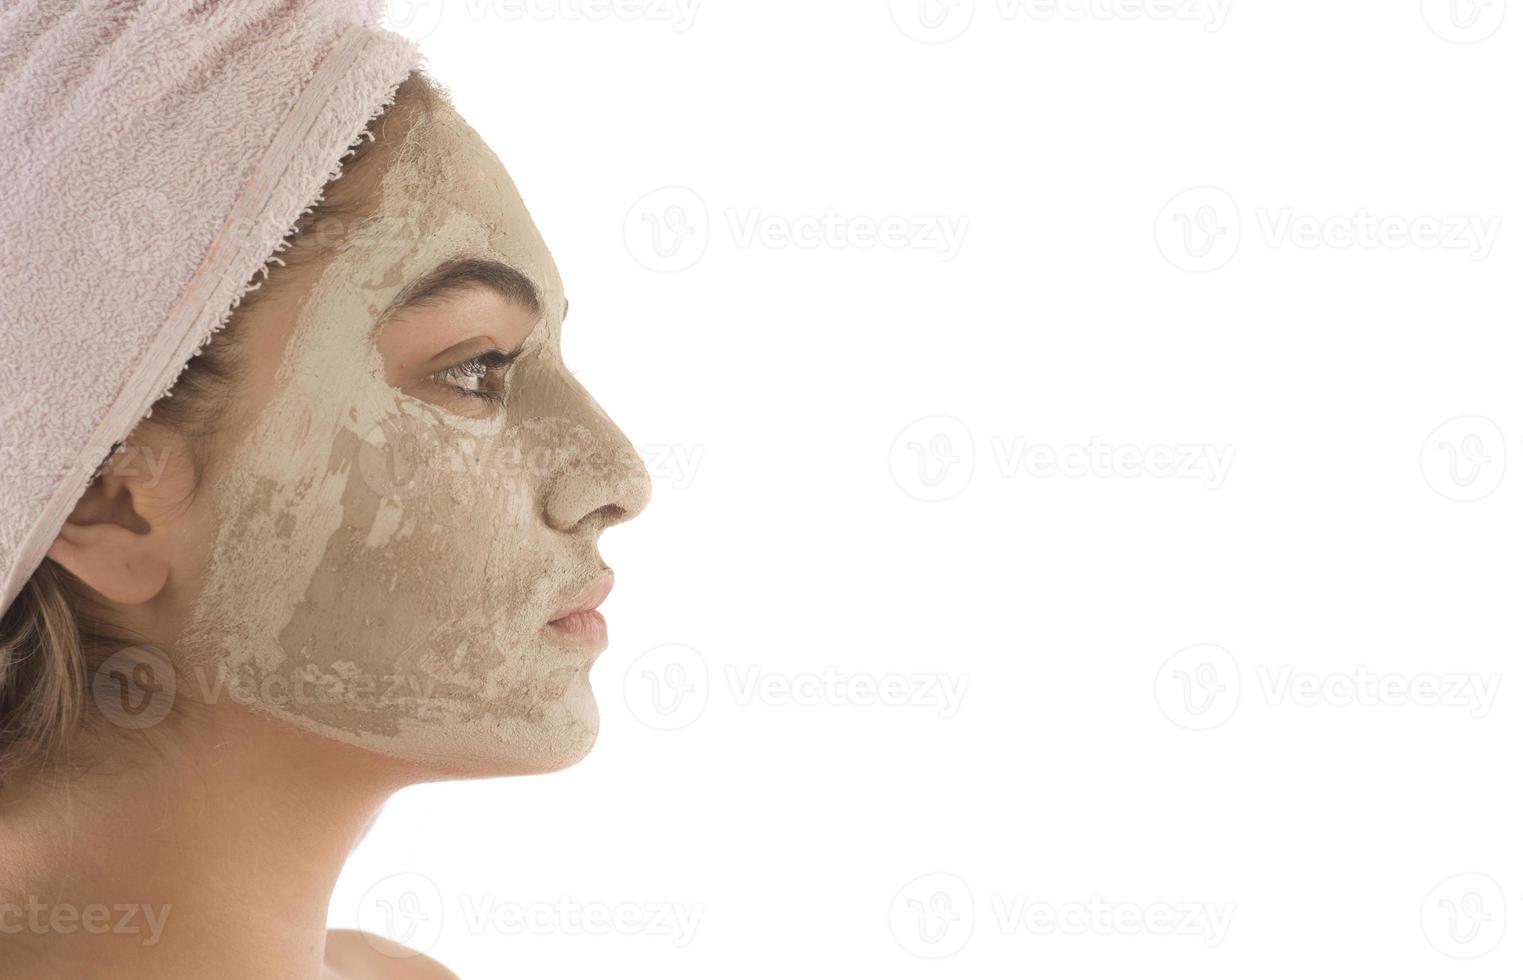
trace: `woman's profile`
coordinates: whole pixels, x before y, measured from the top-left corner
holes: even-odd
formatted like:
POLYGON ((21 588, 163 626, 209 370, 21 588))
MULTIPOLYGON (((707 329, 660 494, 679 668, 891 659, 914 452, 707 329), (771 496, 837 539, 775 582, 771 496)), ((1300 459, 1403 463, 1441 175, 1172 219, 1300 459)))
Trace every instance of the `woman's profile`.
POLYGON ((0 73, 13 117, 3 132, 28 198, 4 205, 8 294, 0 343, 4 607, 0 628, 0 977, 451 977, 450 972, 384 937, 326 929, 328 899, 347 855, 388 795, 418 781, 559 771, 588 753, 599 724, 587 672, 608 641, 598 606, 614 584, 598 536, 644 509, 651 483, 631 444, 562 363, 558 347, 569 304, 555 264, 504 166, 417 62, 416 48, 378 29, 370 2, 23 3, 0 17, 0 73), (80 137, 114 124, 120 140, 80 137))

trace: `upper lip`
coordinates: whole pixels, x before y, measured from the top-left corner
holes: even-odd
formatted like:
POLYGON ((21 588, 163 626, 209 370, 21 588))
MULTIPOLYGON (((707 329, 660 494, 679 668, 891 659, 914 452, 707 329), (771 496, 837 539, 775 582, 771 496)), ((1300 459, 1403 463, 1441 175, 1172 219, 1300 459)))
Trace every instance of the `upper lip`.
POLYGON ((569 597, 548 620, 553 622, 574 614, 594 610, 607 598, 614 584, 613 572, 605 570, 587 583, 569 597))

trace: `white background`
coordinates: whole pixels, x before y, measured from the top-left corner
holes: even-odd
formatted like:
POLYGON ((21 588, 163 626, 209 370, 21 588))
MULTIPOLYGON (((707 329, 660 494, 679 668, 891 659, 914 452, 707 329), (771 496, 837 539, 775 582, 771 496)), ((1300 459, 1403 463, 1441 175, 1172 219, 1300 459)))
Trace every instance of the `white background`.
POLYGON ((1518 282, 1523 11, 1465 0, 975 0, 700 2, 686 0, 394 3, 391 26, 422 40, 430 67, 513 174, 562 270, 571 300, 566 362, 647 456, 657 489, 649 510, 602 542, 619 583, 607 605, 613 644, 593 672, 604 729, 586 761, 555 776, 421 787, 396 797, 352 859, 332 904, 332 924, 394 931, 467 977, 1515 977, 1523 967, 1523 835, 1517 787, 1523 448, 1518 282))

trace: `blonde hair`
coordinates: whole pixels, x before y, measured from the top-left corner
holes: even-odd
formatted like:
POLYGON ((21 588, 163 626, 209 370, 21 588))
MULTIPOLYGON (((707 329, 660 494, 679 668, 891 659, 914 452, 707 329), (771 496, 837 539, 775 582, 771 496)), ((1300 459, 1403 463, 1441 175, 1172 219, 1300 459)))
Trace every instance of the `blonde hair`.
MULTIPOLYGON (((111 652, 135 641, 115 630, 90 598, 90 590, 61 566, 46 558, 0 619, 0 788, 12 783, 22 774, 60 758, 86 722, 92 677, 111 652)), ((444 89, 420 68, 413 71, 397 88, 392 103, 373 119, 366 136, 344 157, 342 174, 324 186, 318 203, 297 221, 277 256, 255 280, 263 279, 246 293, 223 328, 216 331, 176 381, 172 392, 154 405, 150 422, 184 434, 192 452, 191 462, 197 486, 224 411, 238 391, 240 325, 265 297, 310 262, 326 260, 345 235, 331 236, 327 229, 352 227, 373 205, 377 178, 386 156, 398 145, 412 121, 450 102, 444 89)))

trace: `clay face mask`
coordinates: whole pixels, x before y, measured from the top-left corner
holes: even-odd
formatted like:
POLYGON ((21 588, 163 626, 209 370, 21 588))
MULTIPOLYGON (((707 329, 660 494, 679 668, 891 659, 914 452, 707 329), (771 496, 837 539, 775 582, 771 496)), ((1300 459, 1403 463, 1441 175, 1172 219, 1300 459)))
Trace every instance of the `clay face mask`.
MULTIPOLYGON (((510 179, 493 153, 453 110, 442 109, 415 124, 381 181, 378 209, 330 262, 304 301, 273 382, 273 394, 235 444, 210 489, 216 524, 205 580, 176 649, 196 677, 215 679, 194 689, 196 698, 236 699, 313 732, 402 758, 450 769, 498 772, 547 771, 579 760, 596 735, 597 711, 586 676, 597 651, 546 625, 605 570, 596 552, 596 536, 610 520, 639 511, 650 492, 647 474, 621 433, 571 377, 558 356, 564 301, 559 275, 510 179), (419 398, 388 382, 381 332, 409 329, 406 316, 390 317, 395 301, 442 265, 459 261, 499 262, 520 273, 534 295, 516 306, 526 337, 506 377, 504 405, 462 411, 464 396, 419 398)), ((493 294, 484 301, 506 314, 515 308, 493 294)))

